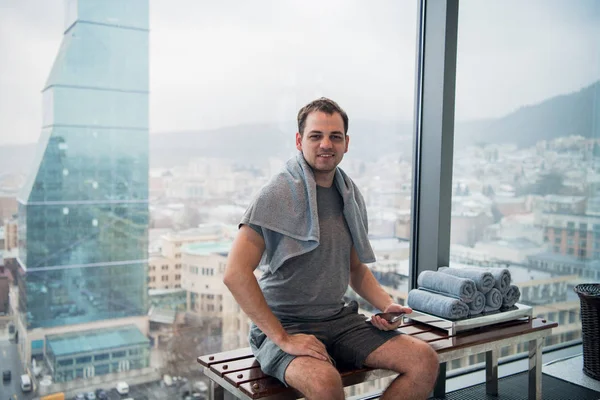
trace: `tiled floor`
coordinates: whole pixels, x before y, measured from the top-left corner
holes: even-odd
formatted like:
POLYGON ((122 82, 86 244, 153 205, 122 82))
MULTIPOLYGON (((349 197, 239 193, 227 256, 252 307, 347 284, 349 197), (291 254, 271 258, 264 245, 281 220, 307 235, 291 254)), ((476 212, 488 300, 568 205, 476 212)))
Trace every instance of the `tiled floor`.
MULTIPOLYGON (((498 387, 498 396, 487 395, 486 392, 485 384, 479 384, 471 387, 465 388, 449 393, 443 398, 429 399, 432 400, 528 400, 528 376, 527 372, 523 372, 500 379, 498 387)), ((596 400, 600 399, 600 393, 584 387, 576 385, 549 375, 543 374, 542 379, 542 400, 596 400)))
MULTIPOLYGON (((543 365, 542 386, 542 399, 547 400, 600 400, 600 382, 585 375, 582 370, 583 366, 583 354, 577 354, 554 360, 543 365)), ((481 400, 485 399, 504 400, 527 400, 528 382, 528 375, 526 371, 499 379, 499 397, 485 395, 485 384, 480 384, 453 391, 447 394, 444 400, 481 400)))
POLYGON ((600 381, 596 380, 585 375, 582 370, 583 366, 583 354, 579 354, 572 357, 567 358, 550 362, 544 365, 542 369, 543 373, 566 381, 581 386, 600 392, 600 381))

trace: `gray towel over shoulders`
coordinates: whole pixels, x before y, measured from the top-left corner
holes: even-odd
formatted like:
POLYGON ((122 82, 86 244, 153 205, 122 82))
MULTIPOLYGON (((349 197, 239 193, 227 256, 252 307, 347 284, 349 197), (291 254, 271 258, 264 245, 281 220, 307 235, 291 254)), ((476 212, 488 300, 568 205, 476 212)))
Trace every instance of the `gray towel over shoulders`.
MULTIPOLYGON (((261 190, 242 218, 241 224, 254 224, 262 227, 266 250, 260 263, 269 265, 269 269, 274 272, 288 259, 314 250, 319 244, 319 226, 316 193, 316 184, 312 170, 305 160, 301 152, 287 162, 284 169, 270 180, 261 190)), ((353 244, 362 263, 370 263, 376 260, 368 238, 368 222, 365 202, 360 192, 354 183, 343 170, 337 167, 334 182, 343 200, 343 213, 351 235, 353 244)))

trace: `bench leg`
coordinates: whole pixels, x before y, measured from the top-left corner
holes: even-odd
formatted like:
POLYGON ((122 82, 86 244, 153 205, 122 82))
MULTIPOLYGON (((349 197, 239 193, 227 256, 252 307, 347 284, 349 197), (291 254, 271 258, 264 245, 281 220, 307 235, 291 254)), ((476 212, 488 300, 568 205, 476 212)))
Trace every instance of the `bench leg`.
POLYGON ((439 371, 438 375, 433 392, 433 396, 437 398, 441 398, 445 397, 446 391, 446 366, 448 365, 444 362, 439 364, 439 371))
POLYGON ((494 349, 486 352, 486 393, 490 395, 497 396, 498 394, 498 350, 494 349))
POLYGON ((210 381, 209 394, 209 400, 224 400, 224 389, 219 385, 211 379, 210 381))
POLYGON ((529 341, 529 365, 528 400, 542 400, 542 349, 544 338, 534 339, 529 341))

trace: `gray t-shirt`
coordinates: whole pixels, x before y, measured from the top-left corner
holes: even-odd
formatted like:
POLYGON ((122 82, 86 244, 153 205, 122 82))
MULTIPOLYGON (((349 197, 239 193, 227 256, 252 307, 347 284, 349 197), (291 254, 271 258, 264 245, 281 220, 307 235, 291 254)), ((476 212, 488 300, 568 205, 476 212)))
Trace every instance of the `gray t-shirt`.
MULTIPOLYGON (((268 304, 275 315, 281 319, 322 320, 337 314, 344 306, 343 297, 349 284, 350 272, 350 258, 352 246, 352 239, 343 212, 343 201, 335 184, 328 188, 317 186, 317 201, 320 235, 320 244, 315 250, 290 259, 274 272, 266 269, 259 281, 263 293, 268 304)), ((263 227, 247 224, 262 235, 263 227)))

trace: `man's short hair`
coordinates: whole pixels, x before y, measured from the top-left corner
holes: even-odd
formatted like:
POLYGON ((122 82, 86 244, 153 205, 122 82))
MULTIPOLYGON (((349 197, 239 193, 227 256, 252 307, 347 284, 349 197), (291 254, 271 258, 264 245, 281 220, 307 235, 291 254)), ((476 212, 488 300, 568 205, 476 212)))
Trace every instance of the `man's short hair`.
POLYGON ((348 130, 348 117, 345 111, 334 101, 324 97, 318 99, 311 102, 300 109, 297 117, 298 131, 302 136, 308 115, 313 112, 323 112, 330 115, 337 113, 341 115, 344 125, 344 134, 347 134, 348 130))

